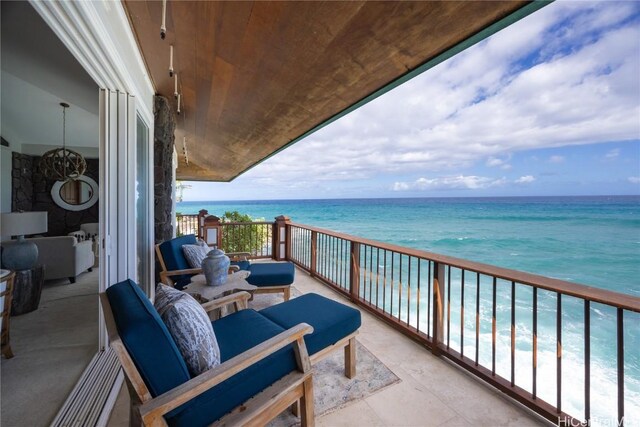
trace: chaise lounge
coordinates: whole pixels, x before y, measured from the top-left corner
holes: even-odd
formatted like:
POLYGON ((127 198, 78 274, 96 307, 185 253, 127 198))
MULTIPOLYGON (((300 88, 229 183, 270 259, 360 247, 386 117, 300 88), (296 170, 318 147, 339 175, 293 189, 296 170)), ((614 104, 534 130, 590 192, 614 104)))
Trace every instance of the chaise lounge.
MULTIPOLYGON (((239 292, 201 305, 207 312, 234 304, 235 312, 211 323, 220 348, 222 364, 192 379, 184 366, 184 361, 158 313, 146 296, 133 281, 127 280, 108 288, 101 298, 112 345, 117 352, 130 384, 132 412, 146 424, 162 415, 170 425, 200 425, 203 420, 207 422, 227 417, 226 413, 276 382, 305 384, 309 367, 337 349, 344 348, 346 377, 351 378, 356 374, 355 337, 361 324, 360 311, 316 294, 307 294, 258 311, 246 308, 250 295, 246 292, 239 292), (285 350, 275 351, 296 342, 296 364, 279 359, 285 350), (259 346, 265 359, 254 366, 253 346, 259 346), (305 375, 290 375, 296 367, 305 375), (216 409, 205 410, 209 405, 216 409)), ((300 400, 303 421, 312 416, 312 408, 306 399, 312 392, 308 384, 295 394, 296 399, 278 403, 280 412, 290 405, 300 400)), ((274 389, 270 388, 268 393, 275 394, 274 389)))
MULTIPOLYGON (((183 245, 197 245, 196 236, 192 234, 175 238, 156 245, 156 252, 161 269, 160 277, 163 282, 174 286, 178 289, 182 289, 189 284, 194 275, 203 273, 201 268, 194 268, 190 266, 182 250, 183 245)), ((234 263, 238 269, 250 271, 250 276, 246 279, 249 284, 259 287, 253 293, 283 293, 285 302, 290 299, 290 287, 295 277, 295 269, 293 263, 288 262, 251 263, 245 260, 234 263)))
POLYGON ((111 344, 118 356, 126 375, 131 399, 131 425, 159 426, 163 425, 195 427, 209 425, 263 425, 298 401, 303 426, 312 426, 314 422, 311 366, 303 337, 314 329, 303 323, 286 330, 259 313, 245 308, 249 293, 239 293, 202 305, 208 311, 233 303, 237 311, 233 314, 212 323, 220 350, 220 364, 196 376, 192 376, 175 342, 157 311, 143 292, 133 281, 128 280, 112 286, 100 295, 111 344))

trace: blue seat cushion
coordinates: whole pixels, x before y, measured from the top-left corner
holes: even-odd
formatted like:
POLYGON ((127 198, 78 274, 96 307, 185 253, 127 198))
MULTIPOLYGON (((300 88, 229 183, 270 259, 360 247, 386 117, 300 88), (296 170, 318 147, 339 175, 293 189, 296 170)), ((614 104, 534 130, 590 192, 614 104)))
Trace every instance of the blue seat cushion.
POLYGON ((190 376, 185 363, 176 345, 160 317, 150 301, 135 282, 127 280, 109 287, 106 291, 118 332, 123 343, 153 397, 160 395, 189 380, 190 376))
POLYGON ((341 339, 358 330, 361 324, 361 315, 358 310, 316 294, 310 293, 264 309, 258 312, 286 329, 303 322, 312 326, 314 330, 312 334, 306 335, 304 339, 309 353, 311 355, 337 342, 341 339))
MULTIPOLYGON (((178 408, 165 418, 170 426, 205 426, 220 418, 232 410, 286 375, 297 369, 295 355, 292 346, 287 346, 228 379, 217 386, 178 408)), ((274 323, 254 310, 247 309, 231 314, 212 323, 221 351, 221 361, 224 362, 242 353, 284 331, 284 328, 274 323)))
POLYGON ((249 269, 251 273, 247 280, 248 283, 259 287, 263 286, 290 285, 294 282, 295 270, 293 263, 289 262, 271 262, 269 263, 251 263, 249 269))
MULTIPOLYGON (((171 271, 187 269, 191 268, 183 254, 182 246, 188 244, 197 244, 196 236, 192 234, 172 239, 164 242, 159 245, 159 249, 162 255, 167 271, 171 271)), ((191 277, 194 275, 180 275, 170 277, 174 282, 174 287, 181 290, 190 283, 191 277)))

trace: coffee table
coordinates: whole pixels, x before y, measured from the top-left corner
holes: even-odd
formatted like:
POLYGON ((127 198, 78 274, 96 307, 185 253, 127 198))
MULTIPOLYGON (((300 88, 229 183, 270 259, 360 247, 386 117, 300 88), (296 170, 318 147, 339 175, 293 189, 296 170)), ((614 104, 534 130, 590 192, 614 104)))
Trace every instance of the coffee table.
POLYGON ((185 291, 191 294, 198 294, 209 301, 237 291, 246 291, 251 293, 258 287, 248 283, 244 278, 248 277, 247 272, 240 271, 229 275, 227 282, 225 284, 218 286, 208 286, 203 274, 194 275, 191 279, 191 283, 186 286, 185 291))

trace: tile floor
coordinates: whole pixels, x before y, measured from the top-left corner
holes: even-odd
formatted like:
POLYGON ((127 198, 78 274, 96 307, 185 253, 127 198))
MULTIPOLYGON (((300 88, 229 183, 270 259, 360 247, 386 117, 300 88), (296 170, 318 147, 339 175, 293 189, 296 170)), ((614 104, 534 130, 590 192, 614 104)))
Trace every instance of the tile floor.
POLYGON ((78 275, 76 284, 71 284, 65 279, 45 282, 38 310, 11 318, 11 344, 15 357, 11 359, 2 358, 0 376, 0 398, 1 404, 0 427, 36 427, 49 425, 98 349, 98 268, 78 275))
MULTIPOLYGON (((366 312, 362 312, 362 326, 357 339, 393 371, 402 381, 351 405, 316 419, 317 426, 473 426, 548 425, 545 421, 525 409, 510 402, 498 392, 444 360, 433 356, 429 351, 366 312)), ((314 292, 348 304, 344 298, 302 271, 297 270, 295 286, 303 293, 314 292)), ((111 427, 128 425, 128 394, 122 389, 109 423, 111 427)))

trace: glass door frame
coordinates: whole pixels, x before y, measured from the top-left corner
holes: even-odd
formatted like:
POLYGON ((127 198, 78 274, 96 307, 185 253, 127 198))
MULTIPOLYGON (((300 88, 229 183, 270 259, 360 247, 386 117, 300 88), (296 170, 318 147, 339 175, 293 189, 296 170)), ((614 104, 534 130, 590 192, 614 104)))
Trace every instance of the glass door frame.
MULTIPOLYGON (((79 2, 29 0, 31 4, 100 88, 100 205, 105 207, 100 209, 100 270, 99 291, 104 292, 108 286, 126 278, 137 279, 136 258, 136 238, 131 238, 130 231, 136 237, 135 206, 135 190, 136 118, 140 116, 149 129, 149 143, 145 152, 149 165, 149 194, 147 218, 148 235, 153 239, 153 149, 152 136, 154 119, 153 108, 155 91, 122 2, 101 1, 79 2)), ((58 413, 88 414, 98 400, 102 406, 97 425, 106 424, 123 382, 122 372, 112 379, 118 364, 107 362, 115 357, 109 346, 103 315, 100 307, 99 322, 99 350, 58 413), (104 387, 111 387, 106 396, 104 387), (85 389, 81 384, 89 384, 85 389), (86 380, 91 377, 90 385, 86 380)), ((148 250, 149 268, 153 272, 153 240, 148 250)), ((144 285, 146 290, 153 298, 153 282, 144 285)))
POLYGON ((148 218, 154 218, 154 176, 153 172, 154 168, 153 147, 153 128, 145 118, 141 110, 136 110, 136 120, 135 124, 136 132, 135 144, 133 148, 135 161, 133 162, 133 177, 132 181, 134 186, 133 192, 134 196, 133 204, 134 208, 134 233, 130 234, 135 236, 135 253, 139 256, 138 250, 140 246, 138 239, 138 231, 136 227, 140 225, 138 221, 138 214, 136 210, 138 206, 135 198, 137 181, 138 150, 139 146, 142 142, 138 140, 138 136, 137 132, 139 121, 146 127, 146 139, 142 148, 142 152, 145 157, 145 178, 143 182, 146 184, 145 198, 143 200, 147 220, 143 222, 143 226, 146 227, 146 232, 141 234, 147 239, 141 246, 147 250, 142 256, 146 261, 144 282, 142 277, 138 277, 138 271, 137 258, 133 259, 133 265, 131 265, 129 271, 135 271, 137 275, 135 279, 143 288, 148 296, 153 300, 155 295, 155 285, 154 281, 155 267, 154 234, 155 232, 154 221, 148 218))

